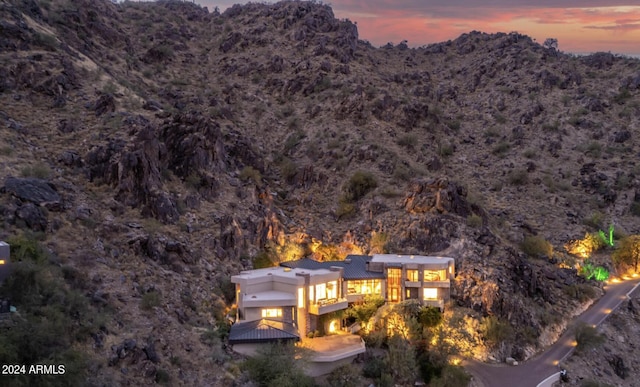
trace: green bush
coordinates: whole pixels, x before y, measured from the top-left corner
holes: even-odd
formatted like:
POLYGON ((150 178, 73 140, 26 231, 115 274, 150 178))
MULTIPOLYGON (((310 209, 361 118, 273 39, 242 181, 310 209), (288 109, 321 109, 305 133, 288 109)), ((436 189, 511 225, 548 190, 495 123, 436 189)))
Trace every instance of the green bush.
POLYGON ((362 371, 363 376, 367 378, 374 379, 381 378, 382 374, 388 372, 386 365, 383 358, 375 356, 370 358, 364 363, 362 371))
POLYGON ((467 386, 471 380, 471 376, 465 371, 463 367, 451 365, 447 365, 442 369, 441 376, 434 378, 429 385, 432 387, 450 387, 467 386))
POLYGON ((161 294, 156 291, 152 291, 145 293, 142 297, 141 304, 141 308, 144 310, 150 310, 161 305, 161 294))
POLYGON ((472 214, 467 217, 467 224, 469 227, 478 228, 482 226, 483 222, 482 217, 476 214, 472 214))
POLYGON ((293 345, 285 344, 272 344, 260 349, 256 355, 248 359, 242 364, 242 368, 247 371, 251 379, 256 382, 259 386, 301 386, 301 387, 314 385, 313 379, 304 375, 297 365, 294 360, 295 353, 295 349, 293 345))
POLYGON ((587 217, 583 219, 583 223, 588 226, 595 228, 593 229, 598 229, 602 228, 603 223, 604 219, 604 215, 601 212, 595 211, 587 217))
POLYGON ((575 338, 577 343, 576 350, 579 351, 583 351, 587 349, 592 348, 600 344, 604 341, 604 336, 598 333, 597 329, 590 325, 582 323, 575 328, 575 338))
POLYGON ((497 156, 502 157, 510 150, 510 145, 507 141, 503 141, 499 143, 492 149, 492 153, 497 156))
POLYGON ((497 316, 489 316, 482 319, 480 329, 481 334, 486 342, 491 345, 497 345, 502 342, 510 338, 513 334, 513 330, 511 326, 508 322, 500 320, 497 316))
POLYGON ((43 163, 36 163, 38 164, 23 167, 21 170, 22 177, 32 177, 42 179, 48 179, 52 172, 49 166, 43 163))
POLYGON ((523 252, 530 257, 536 258, 545 257, 551 257, 553 253, 553 246, 547 240, 540 236, 527 236, 520 245, 523 252))
POLYGON ((414 135, 410 134, 406 134, 398 138, 396 142, 398 145, 409 148, 413 148, 417 143, 417 137, 414 135))
POLYGON ((256 269, 271 267, 276 266, 271 258, 271 254, 266 250, 261 250, 253 259, 253 268, 256 269))
POLYGON ((528 174, 526 170, 522 169, 518 169, 518 170, 513 171, 509 174, 508 179, 509 183, 512 185, 526 185, 528 182, 528 174))
POLYGON ((362 198, 369 192, 377 187, 377 182, 373 174, 369 173, 370 172, 356 171, 352 176, 346 184, 345 183, 344 189, 345 193, 344 197, 346 201, 350 202, 354 202, 362 198))
POLYGON ((359 371, 354 365, 350 364, 346 364, 339 367, 332 371, 327 377, 327 382, 330 387, 358 387, 362 385, 362 381, 359 375, 359 371))
POLYGON ((596 297, 596 292, 593 287, 586 284, 576 284, 572 285, 564 286, 563 290, 567 295, 581 302, 585 302, 596 297))
POLYGON ((163 385, 169 384, 169 383, 171 379, 170 375, 166 370, 162 369, 158 369, 156 372, 155 378, 155 382, 159 384, 165 384, 163 385))
POLYGON ((443 316, 439 308, 433 307, 422 307, 419 312, 418 320, 423 326, 428 327, 435 327, 439 325, 443 320, 443 316))
MULTIPOLYGON (((63 271, 60 267, 49 262, 46 252, 34 235, 27 234, 7 239, 12 244, 13 270, 0 287, 0 295, 11 300, 20 313, 20 319, 13 316, 7 316, 16 323, 9 329, 3 327, 0 336, 0 364, 65 364, 66 371, 64 375, 51 376, 29 375, 12 377, 10 381, 0 376, 0 385, 12 385, 25 386, 29 385, 56 386, 81 385, 87 378, 86 371, 89 367, 87 358, 73 349, 76 343, 83 342, 104 326, 104 315, 96 308, 92 307, 84 294, 65 283, 63 271)), ((75 273, 76 278, 82 274, 75 273)))
POLYGON ((239 175, 240 179, 247 181, 251 180, 257 185, 261 185, 262 181, 262 179, 261 175, 259 171, 250 166, 245 166, 241 171, 239 175))

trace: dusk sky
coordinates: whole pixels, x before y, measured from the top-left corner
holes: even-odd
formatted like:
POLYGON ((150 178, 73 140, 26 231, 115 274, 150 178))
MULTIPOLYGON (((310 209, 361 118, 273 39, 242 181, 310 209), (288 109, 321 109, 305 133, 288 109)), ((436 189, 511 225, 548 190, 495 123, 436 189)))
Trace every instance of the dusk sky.
MULTIPOLYGON (((560 51, 575 53, 590 53, 598 51, 609 51, 613 53, 640 55, 640 0, 449 0, 335 0, 327 3, 331 5, 336 16, 342 19, 347 18, 357 23, 360 39, 367 40, 377 47, 390 42, 396 44, 404 40, 413 47, 454 39, 463 33, 475 30, 485 32, 517 32, 528 35, 540 42, 550 37, 557 38, 560 51)), ((236 3, 246 3, 246 1, 217 0, 195 0, 212 11, 216 5, 222 11, 236 3)))

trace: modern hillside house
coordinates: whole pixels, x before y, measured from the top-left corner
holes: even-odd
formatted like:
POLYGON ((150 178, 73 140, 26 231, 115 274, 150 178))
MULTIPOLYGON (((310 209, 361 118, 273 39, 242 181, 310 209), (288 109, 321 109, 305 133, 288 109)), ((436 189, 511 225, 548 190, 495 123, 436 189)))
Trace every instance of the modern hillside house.
MULTIPOLYGON (((396 303, 410 299, 420 300, 423 305, 443 308, 450 295, 450 283, 454 275, 454 258, 412 255, 377 254, 372 256, 350 255, 343 261, 333 261, 321 262, 306 258, 282 263, 280 267, 244 271, 230 279, 236 285, 237 323, 263 320, 264 337, 252 336, 253 342, 273 341, 275 336, 290 340, 295 332, 299 337, 315 331, 330 332, 340 329, 340 320, 332 317, 331 313, 346 309, 350 303, 363 301, 365 295, 379 295, 389 303, 396 303), (274 321, 289 324, 280 328, 277 335, 269 321, 274 321)), ((239 342, 238 329, 233 326, 229 339, 231 344, 239 342)))

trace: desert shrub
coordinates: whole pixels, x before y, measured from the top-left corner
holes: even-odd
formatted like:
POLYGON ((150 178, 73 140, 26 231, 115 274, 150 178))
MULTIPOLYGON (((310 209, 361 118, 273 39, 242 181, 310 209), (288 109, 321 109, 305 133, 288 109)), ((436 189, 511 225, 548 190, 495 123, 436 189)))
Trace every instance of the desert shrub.
POLYGON ((509 183, 513 185, 523 185, 527 184, 528 180, 528 174, 526 170, 522 169, 512 171, 509 175, 508 178, 509 183))
POLYGON ((166 370, 162 369, 157 369, 155 377, 155 381, 156 383, 165 385, 169 383, 171 379, 170 375, 166 370))
POLYGON ((0 148, 0 155, 5 156, 10 156, 13 154, 14 150, 14 148, 10 146, 3 146, 1 147, 0 148))
POLYGON ((398 138, 397 143, 398 145, 409 148, 413 148, 416 145, 417 141, 417 137, 414 135, 410 134, 406 134, 398 138))
POLYGON ((13 261, 29 261, 42 264, 48 259, 48 254, 44 248, 41 245, 39 239, 43 237, 37 233, 25 233, 20 235, 9 237, 6 241, 11 247, 11 256, 13 261))
POLYGON ((603 223, 604 219, 604 215, 601 212, 595 211, 588 216, 583 219, 583 223, 586 225, 591 227, 595 229, 599 229, 602 228, 603 223))
POLYGON ((227 304, 232 304, 235 300, 235 284, 232 283, 229 277, 225 276, 217 278, 216 285, 216 293, 223 296, 224 299, 227 304))
POLYGON ((354 365, 350 364, 346 364, 339 367, 332 371, 327 377, 327 382, 330 387, 357 387, 362 385, 362 381, 359 375, 359 371, 354 365))
POLYGON ((501 141, 492 149, 492 153, 497 156, 501 157, 505 155, 510 149, 510 145, 509 143, 505 141, 501 141))
POLYGON ((347 218, 353 216, 356 212, 356 208, 354 204, 346 201, 344 200, 340 200, 338 206, 338 208, 336 212, 336 215, 338 219, 347 218))
POLYGON ((438 308, 434 307, 424 307, 420 309, 418 316, 418 320, 423 326, 428 327, 436 327, 442 322, 443 318, 442 312, 438 308))
POLYGON ((551 257, 553 253, 553 246, 547 240, 540 236, 526 236, 519 246, 525 254, 531 257, 537 258, 544 257, 551 257))
POLYGON ((268 251, 264 250, 261 250, 253 259, 253 268, 256 269, 265 268, 274 266, 274 262, 272 260, 271 255, 268 251))
POLYGON ((388 253, 388 245, 389 237, 387 233, 374 231, 371 236, 370 243, 369 241, 370 249, 372 254, 379 253, 388 253))
POLYGON ((145 293, 142 297, 140 306, 144 310, 150 310, 161 305, 161 294, 156 291, 152 291, 145 293))
POLYGON ((632 215, 640 217, 640 201, 635 201, 631 204, 630 211, 632 215))
POLYGON ((377 182, 375 176, 369 172, 357 171, 352 176, 346 184, 345 183, 344 190, 345 192, 344 197, 347 201, 351 202, 355 202, 363 197, 370 191, 377 187, 377 182))
POLYGON ((451 143, 439 142, 438 144, 437 151, 438 155, 442 157, 446 157, 451 156, 454 152, 454 147, 451 143))
POLYGON ((259 386, 314 386, 313 379, 304 375, 297 366, 294 360, 295 352, 293 345, 285 344, 272 344, 260 349, 256 355, 248 359, 242 364, 242 368, 247 371, 251 379, 256 382, 259 386))
POLYGON ((297 167, 295 163, 290 159, 286 157, 281 160, 279 164, 280 170, 282 176, 285 180, 290 182, 295 176, 297 172, 297 167))
POLYGON ((454 131, 456 131, 456 132, 461 128, 461 124, 459 120, 448 120, 446 123, 447 126, 454 131))
POLYGON ((362 371, 363 376, 367 378, 374 379, 380 378, 384 372, 387 372, 386 366, 384 360, 380 357, 375 356, 370 358, 364 363, 362 371))
POLYGON ((398 335, 394 335, 388 339, 388 349, 384 361, 392 376, 395 383, 402 385, 406 385, 413 384, 415 380, 417 368, 415 352, 415 348, 406 340, 398 335))
POLYGON ((58 45, 57 40, 54 36, 46 33, 36 32, 34 34, 34 43, 40 46, 49 51, 55 51, 58 45))
POLYGON ((602 150, 602 146, 599 142, 595 141, 593 141, 584 146, 584 154, 590 156, 594 158, 599 158, 601 155, 602 150))
POLYGON ((74 289, 65 282, 63 272, 59 266, 50 262, 45 250, 33 235, 26 234, 21 236, 7 239, 12 245, 13 267, 11 273, 0 286, 0 294, 9 299, 16 305, 20 313, 20 317, 8 316, 8 322, 14 321, 10 328, 4 327, 0 336, 0 364, 65 364, 66 371, 64 375, 49 376, 43 375, 33 375, 13 376, 9 384, 0 377, 0 384, 24 386, 30 385, 55 386, 81 385, 87 378, 88 360, 73 349, 75 345, 88 339, 104 325, 104 316, 98 308, 92 307, 89 301, 82 291, 74 289))
POLYGON ((472 214, 468 216, 466 220, 469 227, 478 228, 482 226, 483 222, 482 217, 476 214, 472 214))
POLYGON ((495 316, 487 316, 482 319, 480 326, 480 330, 481 334, 486 342, 490 345, 496 345, 500 343, 505 340, 509 339, 513 334, 513 330, 509 323, 501 320, 495 316))
POLYGON ((619 104, 623 104, 629 99, 633 96, 632 95, 629 90, 629 89, 625 87, 626 88, 621 88, 618 94, 614 96, 613 100, 617 103, 619 104))
POLYGON ((626 266, 635 268, 634 269, 637 273, 640 260, 640 235, 631 235, 621 239, 616 249, 612 255, 612 260, 617 267, 622 267, 626 266))
POLYGON ((466 372, 463 367, 459 366, 450 365, 446 365, 441 371, 441 375, 432 379, 429 385, 431 387, 450 387, 467 386, 471 380, 471 376, 466 372))
POLYGON ((262 182, 261 178, 262 179, 261 175, 259 171, 250 166, 245 166, 241 171, 239 175, 240 179, 241 179, 245 181, 252 180, 256 185, 260 185, 262 182))
MULTIPOLYGON (((297 127, 290 127, 290 129, 296 129, 296 130, 289 135, 286 139, 284 145, 284 153, 287 153, 292 150, 299 145, 302 140, 306 137, 306 133, 302 131, 297 129, 297 127)), ((291 117, 288 122, 291 124, 291 117)), ((292 119, 297 120, 296 117, 292 119)))
POLYGON ((586 284, 575 284, 569 285, 564 287, 563 290, 567 295, 581 302, 585 302, 596 297, 596 292, 593 287, 586 284))
POLYGON ((36 163, 38 164, 23 167, 21 170, 21 175, 24 177, 32 177, 42 179, 46 179, 50 177, 52 171, 49 166, 43 163, 36 163))
POLYGON ((590 325, 582 323, 575 328, 575 338, 577 343, 576 350, 579 351, 583 351, 587 349, 592 348, 600 344, 604 341, 604 336, 598 333, 597 329, 590 325))

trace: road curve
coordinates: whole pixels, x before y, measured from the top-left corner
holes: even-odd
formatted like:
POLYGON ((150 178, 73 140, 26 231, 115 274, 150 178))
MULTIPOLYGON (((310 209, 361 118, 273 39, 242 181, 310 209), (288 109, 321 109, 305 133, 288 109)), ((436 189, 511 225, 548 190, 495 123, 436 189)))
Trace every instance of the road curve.
POLYGON ((587 310, 577 317, 555 343, 533 358, 517 366, 509 366, 502 364, 497 365, 483 363, 471 360, 467 360, 462 363, 467 371, 473 375, 474 379, 485 387, 502 387, 506 386, 535 387, 542 381, 551 375, 559 371, 557 364, 569 356, 575 347, 574 335, 572 327, 579 321, 590 325, 598 325, 627 298, 627 294, 633 290, 640 282, 640 277, 616 282, 607 283, 604 288, 605 294, 587 310))

